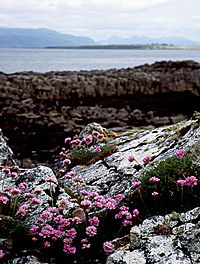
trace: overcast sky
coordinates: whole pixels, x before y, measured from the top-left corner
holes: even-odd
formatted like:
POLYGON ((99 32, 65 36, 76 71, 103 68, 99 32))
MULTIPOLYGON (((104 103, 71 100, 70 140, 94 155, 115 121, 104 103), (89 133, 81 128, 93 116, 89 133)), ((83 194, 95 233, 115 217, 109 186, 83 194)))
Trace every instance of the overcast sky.
POLYGON ((97 40, 104 39, 114 35, 126 37, 131 36, 145 36, 156 37, 179 36, 200 41, 200 0, 0 0, 0 26, 7 27, 15 27, 36 28, 43 27, 56 30, 65 33, 80 35, 91 37, 97 40))

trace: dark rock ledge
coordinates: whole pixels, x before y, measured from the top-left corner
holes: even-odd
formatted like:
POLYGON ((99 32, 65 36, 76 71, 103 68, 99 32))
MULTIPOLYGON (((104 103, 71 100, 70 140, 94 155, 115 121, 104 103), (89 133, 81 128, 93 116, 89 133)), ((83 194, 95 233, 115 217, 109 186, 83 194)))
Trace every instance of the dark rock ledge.
MULTIPOLYGON (((174 154, 176 150, 182 148, 193 153, 199 157, 200 151, 200 117, 197 112, 193 119, 188 121, 184 121, 174 125, 147 130, 131 130, 118 135, 112 142, 116 144, 118 148, 117 152, 87 167, 79 166, 74 167, 73 170, 77 172, 77 176, 81 176, 85 179, 86 185, 86 189, 96 191, 109 197, 113 197, 115 194, 122 193, 126 194, 132 182, 136 179, 140 179, 141 175, 160 160, 162 160, 174 154), (129 163, 127 159, 129 155, 133 155, 142 165, 142 158, 147 155, 151 156, 153 160, 151 164, 140 168, 136 168, 135 163, 129 163)), ((131 229, 130 236, 130 242, 107 259, 107 264, 121 263, 125 264, 132 263, 151 264, 158 263, 177 264, 182 263, 187 264, 195 264, 200 263, 200 241, 199 236, 200 232, 199 225, 200 208, 199 207, 189 212, 174 215, 173 213, 165 216, 158 216, 144 220, 142 224, 131 229), (155 227, 164 225, 170 226, 170 232, 160 232, 155 233, 155 227)), ((47 167, 41 166, 26 170, 22 170, 19 177, 28 183, 32 191, 36 186, 44 190, 40 195, 42 202, 27 218, 27 224, 37 222, 40 213, 49 207, 49 201, 51 201, 49 186, 45 181, 45 177, 51 177, 56 179, 53 171, 47 167)), ((12 153, 3 136, 0 134, 0 165, 4 165, 9 162, 10 165, 14 165, 12 158, 12 153)), ((22 256, 22 251, 19 257, 14 259, 9 260, 8 264, 21 263, 41 263, 33 256, 22 256)), ((59 185, 52 183, 53 190, 57 204, 64 197, 69 197, 59 185)), ((96 128, 97 124, 92 124, 84 129, 85 134, 92 128, 96 128)), ((9 187, 14 186, 14 181, 6 180, 4 185, 9 187)), ((200 159, 198 158, 194 165, 199 172, 200 170, 200 159)), ((68 210, 75 205, 73 204, 68 204, 68 210)), ((5 239, 0 233, 0 242, 5 239)))
POLYGON ((4 134, 10 139, 10 146, 15 150, 15 153, 23 153, 24 156, 33 156, 40 150, 43 159, 49 160, 49 156, 47 151, 61 145, 63 137, 83 129, 89 122, 96 122, 107 128, 117 128, 125 131, 129 127, 146 126, 157 127, 176 123, 186 118, 191 116, 194 111, 200 110, 200 64, 193 61, 179 61, 175 62, 169 61, 163 61, 149 65, 145 65, 138 67, 118 70, 96 71, 64 72, 50 72, 46 73, 26 72, 7 74, 0 72, 0 127, 4 130, 4 134), (12 123, 12 129, 9 127, 12 123), (33 151, 31 155, 30 149, 33 151))

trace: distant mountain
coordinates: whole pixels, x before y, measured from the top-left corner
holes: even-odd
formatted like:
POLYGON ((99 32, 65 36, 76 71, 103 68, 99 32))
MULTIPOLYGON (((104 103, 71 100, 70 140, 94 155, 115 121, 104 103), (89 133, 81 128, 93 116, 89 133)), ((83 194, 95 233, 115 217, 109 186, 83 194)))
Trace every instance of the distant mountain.
POLYGON ((154 38, 142 36, 141 37, 135 36, 124 38, 117 36, 113 36, 105 40, 100 41, 99 44, 104 45, 113 45, 111 44, 118 45, 126 45, 149 44, 165 44, 169 45, 186 46, 199 46, 200 44, 200 42, 196 42, 192 40, 187 39, 180 37, 176 37, 158 38, 154 38))
POLYGON ((40 48, 52 46, 74 46, 91 45, 95 45, 95 43, 91 38, 71 35, 65 34, 60 33, 56 31, 43 28, 35 29, 13 28, 6 28, 0 27, 0 48, 40 48))

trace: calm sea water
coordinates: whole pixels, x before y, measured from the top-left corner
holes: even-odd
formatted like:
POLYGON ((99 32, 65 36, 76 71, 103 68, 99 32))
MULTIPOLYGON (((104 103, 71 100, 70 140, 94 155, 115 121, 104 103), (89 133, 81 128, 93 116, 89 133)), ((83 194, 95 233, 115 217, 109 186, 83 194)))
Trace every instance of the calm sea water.
POLYGON ((42 72, 53 71, 76 70, 74 71, 83 70, 88 70, 118 68, 123 68, 132 67, 148 63, 152 63, 156 61, 169 60, 194 60, 200 63, 200 50, 89 50, 81 49, 83 50, 72 49, 68 50, 56 49, 0 49, 0 71, 8 73, 23 71, 33 71, 42 72))

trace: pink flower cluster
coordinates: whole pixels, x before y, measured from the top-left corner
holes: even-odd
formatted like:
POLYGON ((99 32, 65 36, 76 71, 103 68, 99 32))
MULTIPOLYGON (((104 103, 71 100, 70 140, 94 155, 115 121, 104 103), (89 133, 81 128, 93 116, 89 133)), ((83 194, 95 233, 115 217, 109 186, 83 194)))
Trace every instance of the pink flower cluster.
POLYGON ((119 209, 119 213, 115 215, 115 219, 120 219, 122 220, 122 224, 125 226, 131 225, 133 224, 132 220, 139 215, 139 211, 138 209, 134 209, 132 214, 131 215, 129 207, 125 206, 121 206, 119 209))
POLYGON ((145 166, 146 165, 151 162, 152 158, 150 156, 146 156, 143 158, 143 162, 145 166))
POLYGON ((114 250, 114 245, 111 243, 113 242, 107 241, 103 243, 103 250, 107 253, 112 253, 114 250))
POLYGON ((198 179, 194 176, 188 176, 187 178, 183 179, 177 180, 177 184, 181 186, 181 187, 185 186, 190 187, 192 187, 198 184, 198 179))
POLYGON ((136 181, 132 183, 131 188, 131 189, 135 189, 141 185, 141 181, 136 181))
POLYGON ((148 180, 152 183, 156 183, 155 184, 161 181, 160 180, 158 177, 154 176, 152 177, 148 180))
POLYGON ((184 149, 180 149, 176 151, 176 158, 179 159, 183 158, 185 155, 185 150, 184 149))

